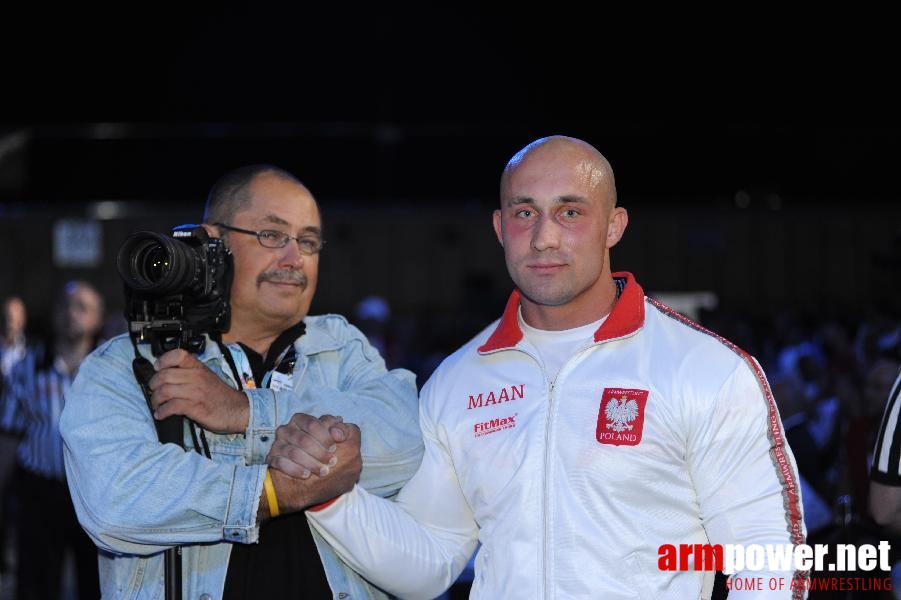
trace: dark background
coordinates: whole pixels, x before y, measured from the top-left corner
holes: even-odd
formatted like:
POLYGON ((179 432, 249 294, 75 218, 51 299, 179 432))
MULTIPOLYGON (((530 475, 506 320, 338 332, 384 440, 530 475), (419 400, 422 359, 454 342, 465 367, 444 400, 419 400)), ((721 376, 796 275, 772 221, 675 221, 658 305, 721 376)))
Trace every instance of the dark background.
POLYGON ((881 30, 886 15, 846 13, 835 15, 772 13, 763 7, 731 16, 651 9, 626 16, 603 6, 588 12, 569 6, 507 7, 502 11, 435 6, 425 9, 341 5, 287 8, 263 2, 132 9, 7 9, 2 42, 4 69, 0 119, 0 249, 8 260, 0 276, 0 293, 23 293, 40 319, 61 280, 80 275, 100 285, 115 313, 122 290, 111 263, 127 232, 198 221, 207 189, 224 171, 249 162, 273 162, 299 175, 321 202, 329 241, 314 310, 350 313, 358 300, 371 293, 385 295, 400 317, 414 323, 445 321, 460 337, 498 313, 510 287, 490 224, 501 169, 511 154, 536 137, 557 133, 578 136, 596 145, 614 165, 620 198, 633 217, 625 239, 614 251, 614 267, 636 272, 648 292, 713 291, 727 310, 760 319, 787 309, 820 317, 874 310, 894 312, 899 250, 897 171, 901 134, 895 81, 897 44, 881 30), (54 222, 61 218, 102 218, 104 263, 88 270, 55 266, 50 252, 54 222))
POLYGON ((749 16, 690 27, 658 12, 638 18, 597 17, 564 8, 527 12, 431 8, 425 11, 345 6, 285 9, 263 3, 148 10, 131 14, 58 10, 5 23, 3 119, 7 132, 31 125, 21 173, 3 172, 9 197, 64 202, 102 197, 166 199, 203 196, 211 180, 233 163, 263 158, 297 166, 313 188, 331 196, 427 200, 494 193, 499 168, 514 150, 540 135, 561 132, 589 138, 611 157, 623 192, 636 196, 688 196, 700 199, 760 185, 818 203, 837 197, 873 197, 893 193, 898 144, 897 44, 877 30, 879 14, 868 15, 865 29, 854 30, 853 15, 836 16, 836 24, 791 21, 788 14, 749 16))

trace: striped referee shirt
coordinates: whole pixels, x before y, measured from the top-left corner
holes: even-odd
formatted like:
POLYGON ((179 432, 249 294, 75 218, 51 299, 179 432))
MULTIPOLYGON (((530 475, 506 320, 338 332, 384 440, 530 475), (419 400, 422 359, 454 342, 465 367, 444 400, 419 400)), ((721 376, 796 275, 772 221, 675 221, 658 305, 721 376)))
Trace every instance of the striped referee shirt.
POLYGON ((65 481, 62 441, 58 425, 64 402, 64 395, 74 379, 75 372, 69 373, 62 359, 53 360, 46 352, 44 346, 37 346, 29 349, 13 368, 4 391, 2 420, 0 424, 4 429, 23 434, 16 453, 18 463, 28 471, 60 481, 65 481))
POLYGON ((891 388, 877 436, 870 476, 873 481, 892 486, 901 486, 901 413, 901 373, 900 371, 891 388))

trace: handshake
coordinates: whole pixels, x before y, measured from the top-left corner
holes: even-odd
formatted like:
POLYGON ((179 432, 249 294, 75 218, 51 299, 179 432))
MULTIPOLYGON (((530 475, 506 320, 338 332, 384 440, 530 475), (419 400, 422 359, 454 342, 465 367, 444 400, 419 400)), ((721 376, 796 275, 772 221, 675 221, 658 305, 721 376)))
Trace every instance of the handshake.
MULTIPOLYGON (((363 465, 360 450, 360 430, 356 425, 343 422, 340 416, 326 415, 317 418, 303 413, 295 413, 288 423, 277 428, 275 441, 267 457, 274 494, 279 514, 293 512, 330 500, 350 490, 358 480, 363 465)), ((154 417, 159 421, 173 415, 182 415, 217 433, 243 433, 249 418, 248 402, 245 395, 224 382, 192 354, 183 349, 175 349, 162 354, 154 365, 155 372, 149 379, 150 401, 154 417)), ((260 522, 272 516, 266 500, 272 495, 265 493, 258 512, 260 522)))
POLYGON ((285 514, 299 511, 311 506, 328 501, 350 490, 358 480, 362 468, 360 428, 355 425, 343 422, 342 418, 331 415, 324 415, 318 418, 302 413, 296 413, 288 423, 277 428, 275 441, 267 457, 274 494, 265 493, 258 512, 258 520, 262 522, 272 517, 272 513, 285 514), (266 498, 274 495, 277 504, 277 512, 273 510, 266 498))

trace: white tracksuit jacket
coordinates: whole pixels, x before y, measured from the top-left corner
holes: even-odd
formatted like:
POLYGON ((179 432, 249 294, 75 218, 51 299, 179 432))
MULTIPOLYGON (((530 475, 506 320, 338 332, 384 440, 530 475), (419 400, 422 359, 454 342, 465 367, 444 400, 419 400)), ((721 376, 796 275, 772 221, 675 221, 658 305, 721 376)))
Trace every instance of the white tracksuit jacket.
MULTIPOLYGON (((662 544, 800 545, 806 538, 796 466, 771 392, 759 363, 737 347, 648 297, 628 272, 614 273, 623 291, 613 311, 591 339, 563 364, 554 382, 545 373, 537 353, 523 337, 517 321, 518 292, 513 293, 502 317, 446 359, 421 390, 420 420, 427 448, 420 468, 393 502, 366 493, 359 487, 307 515, 312 524, 346 560, 372 582, 403 598, 433 598, 454 583, 479 541, 471 598, 492 599, 690 599, 711 597, 714 570, 666 570, 659 568, 662 544)), ((732 590, 729 597, 805 597, 804 591, 789 591, 794 569, 738 572, 735 577, 762 579, 765 593, 732 590), (782 591, 766 591, 772 577, 782 581, 782 591)))

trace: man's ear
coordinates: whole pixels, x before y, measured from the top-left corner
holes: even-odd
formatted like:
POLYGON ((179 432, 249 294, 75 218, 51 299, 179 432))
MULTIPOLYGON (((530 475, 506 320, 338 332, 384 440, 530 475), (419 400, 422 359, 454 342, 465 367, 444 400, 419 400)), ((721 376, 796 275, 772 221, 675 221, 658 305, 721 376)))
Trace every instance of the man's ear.
POLYGON ((501 217, 501 210, 495 210, 492 219, 493 225, 497 238, 503 248, 502 228, 501 217))
POLYGON ((220 233, 219 228, 211 224, 205 223, 201 225, 207 232, 210 237, 221 237, 220 233))
POLYGON ((623 235, 628 223, 628 215, 626 209, 621 207, 614 207, 608 225, 606 248, 611 248, 619 242, 623 235))

